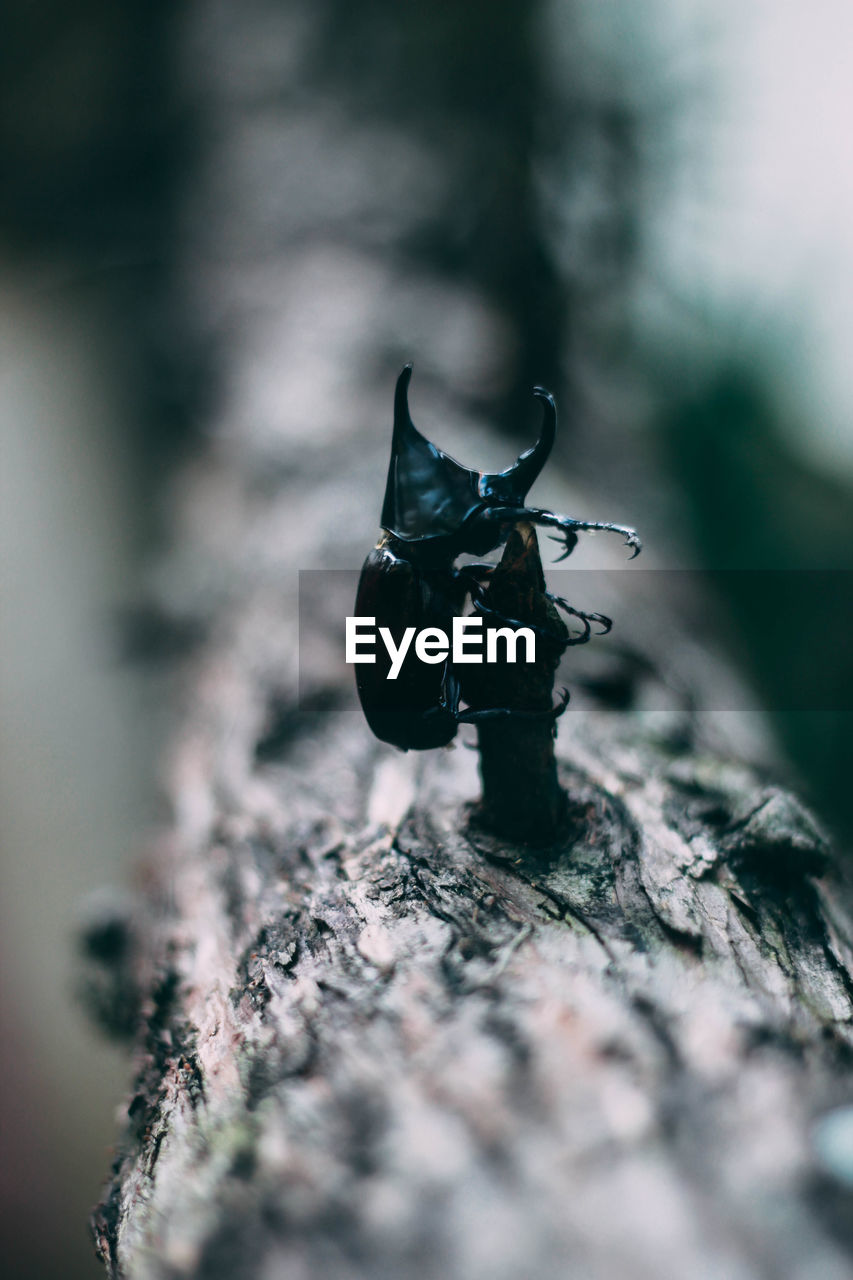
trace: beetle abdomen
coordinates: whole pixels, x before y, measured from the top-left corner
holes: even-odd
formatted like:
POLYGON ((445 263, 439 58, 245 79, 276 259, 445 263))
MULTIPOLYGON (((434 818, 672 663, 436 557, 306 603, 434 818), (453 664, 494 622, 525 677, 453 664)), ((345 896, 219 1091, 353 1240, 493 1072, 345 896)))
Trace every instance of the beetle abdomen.
POLYGON ((448 634, 452 628, 452 620, 465 595, 448 574, 430 572, 397 555, 385 539, 368 555, 360 578, 355 607, 357 616, 375 618, 377 633, 374 662, 356 664, 356 683, 364 714, 373 733, 380 739, 404 749, 429 749, 450 743, 457 730, 458 690, 447 659, 431 665, 418 660, 411 642, 395 679, 388 678, 393 663, 387 646, 379 639, 378 629, 384 627, 390 632, 395 648, 400 646, 407 628, 414 628, 416 633, 427 627, 438 627, 448 634))

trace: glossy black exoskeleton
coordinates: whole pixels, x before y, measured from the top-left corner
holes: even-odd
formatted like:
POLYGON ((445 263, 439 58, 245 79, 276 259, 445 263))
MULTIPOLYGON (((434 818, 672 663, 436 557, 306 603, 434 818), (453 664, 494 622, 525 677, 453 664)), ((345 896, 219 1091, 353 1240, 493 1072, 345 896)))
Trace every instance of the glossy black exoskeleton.
MULTIPOLYGON (((454 564, 462 554, 481 556, 504 544, 515 524, 524 521, 555 529, 565 557, 575 548, 579 530, 618 531, 636 556, 642 546, 635 530, 607 522, 587 522, 525 506, 525 497, 549 457, 556 433, 556 405, 550 393, 538 386, 533 393, 543 403, 544 419, 540 439, 502 473, 484 473, 466 468, 428 441, 413 425, 407 404, 412 365, 405 365, 396 383, 392 449, 381 519, 383 535, 364 563, 354 612, 390 629, 397 645, 405 628, 436 627, 449 634, 469 595, 476 611, 491 614, 482 597, 482 586, 494 566, 483 564, 454 564)), ((525 712, 501 707, 460 710, 460 680, 450 658, 439 665, 425 665, 410 651, 396 680, 387 679, 391 659, 377 651, 375 664, 361 663, 356 667, 357 688, 368 724, 376 736, 403 749, 427 749, 448 744, 455 735, 459 724, 504 717, 557 717, 565 708, 568 695, 550 712, 525 712)), ((609 631, 611 622, 601 615, 580 613, 559 597, 550 597, 561 609, 582 622, 582 633, 562 644, 584 643, 589 638, 593 621, 609 631)), ((512 625, 528 625, 513 619, 499 619, 512 625)))

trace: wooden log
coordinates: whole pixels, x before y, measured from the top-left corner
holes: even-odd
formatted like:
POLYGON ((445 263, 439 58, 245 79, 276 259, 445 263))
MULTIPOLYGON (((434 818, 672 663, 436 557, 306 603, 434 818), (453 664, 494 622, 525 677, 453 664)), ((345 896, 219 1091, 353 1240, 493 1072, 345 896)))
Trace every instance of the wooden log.
MULTIPOLYGON (((456 256, 458 184, 392 115, 377 127, 311 77, 317 7, 250 5, 246 28, 200 5, 185 77, 207 126, 179 234, 182 319, 199 351, 214 355, 219 387, 206 401, 206 445, 176 479, 170 551, 156 571, 147 633, 177 662, 156 695, 175 712, 162 775, 170 816, 145 856, 132 917, 89 939, 99 1001, 117 1028, 135 1006, 134 1081, 94 1234, 109 1275, 127 1280, 556 1280, 848 1280, 853 1159, 843 1107, 850 1099, 853 939, 835 856, 811 814, 754 756, 745 718, 717 716, 732 674, 657 605, 644 618, 627 575, 615 598, 590 602, 615 617, 608 671, 587 686, 618 691, 621 715, 581 700, 572 656, 572 706, 560 722, 555 763, 574 821, 546 855, 487 833, 474 818, 480 790, 471 728, 448 751, 404 755, 371 739, 331 640, 355 594, 355 573, 339 597, 331 573, 298 603, 296 569, 354 570, 375 540, 390 437, 390 385, 403 359, 418 358, 418 394, 438 427, 427 434, 472 466, 516 452, 459 411, 459 391, 529 397, 515 377, 500 385, 522 338, 483 298, 416 265, 409 246, 429 240, 446 209, 456 256), (271 68, 269 49, 295 48, 286 85, 271 68)), ((528 273, 525 317, 558 348, 538 271, 528 273)), ((555 489, 549 505, 576 514, 605 510, 598 502, 555 489)), ((479 182, 479 156, 462 147, 458 164, 479 182)), ((617 513, 645 533, 640 479, 636 509, 617 513)), ((504 172, 506 144, 485 115, 504 172)), ((539 176, 537 156, 514 172, 539 176)), ((529 330, 522 348, 541 357, 529 330)))
MULTIPOLYGON (((831 851, 813 816, 762 770, 706 745, 702 699, 668 716, 572 709, 560 721, 556 762, 575 820, 547 855, 487 834, 473 818, 480 788, 469 728, 451 750, 403 754, 372 740, 354 701, 324 670, 320 642, 302 648, 302 702, 296 700, 294 589, 285 589, 280 563, 257 569, 258 547, 286 528, 281 564, 307 553, 299 474, 259 489, 251 455, 225 440, 183 475, 171 572, 160 576, 165 608, 205 616, 204 637, 173 674, 178 722, 165 770, 173 817, 151 851, 126 944, 100 949, 126 993, 133 985, 141 1010, 134 1047, 135 1078, 109 1183, 94 1218, 97 1247, 110 1276, 134 1280, 293 1277, 495 1280, 571 1277, 848 1277, 850 1265, 842 1114, 835 1109, 850 1098, 853 943, 831 851), (215 585, 199 568, 201 543, 220 569, 215 585)), ((345 466, 330 512, 357 525, 364 497, 345 466)), ((314 521, 320 559, 339 535, 314 521)), ((316 608, 339 609, 320 592, 316 608)))

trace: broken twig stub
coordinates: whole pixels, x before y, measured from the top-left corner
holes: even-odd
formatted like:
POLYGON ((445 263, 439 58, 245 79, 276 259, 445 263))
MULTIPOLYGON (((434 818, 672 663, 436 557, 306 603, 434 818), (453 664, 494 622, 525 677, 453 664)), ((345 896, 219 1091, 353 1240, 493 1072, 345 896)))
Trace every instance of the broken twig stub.
POLYGON ((536 717, 487 720, 477 724, 483 790, 479 818, 483 825, 505 838, 539 845, 551 843, 559 833, 566 811, 566 796, 559 783, 554 749, 556 718, 547 715, 554 702, 554 676, 569 633, 553 603, 547 597, 536 532, 530 523, 519 523, 507 541, 501 561, 489 578, 482 599, 495 616, 485 615, 486 630, 507 626, 505 619, 514 619, 536 630, 536 663, 500 661, 468 669, 462 689, 472 707, 504 706, 516 711, 543 713, 536 717))

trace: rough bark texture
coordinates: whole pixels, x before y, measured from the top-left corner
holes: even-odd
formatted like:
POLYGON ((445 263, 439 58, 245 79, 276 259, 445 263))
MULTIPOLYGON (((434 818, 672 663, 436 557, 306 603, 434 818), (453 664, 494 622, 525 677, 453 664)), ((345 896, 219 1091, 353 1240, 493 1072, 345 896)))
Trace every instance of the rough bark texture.
MULTIPOLYGON (((174 819, 147 863, 143 902, 132 923, 131 945, 108 946, 126 1001, 130 971, 140 1000, 134 1083, 112 1177, 95 1220, 96 1243, 110 1275, 136 1280, 291 1277, 534 1280, 542 1277, 848 1277, 843 1170, 821 1163, 812 1124, 850 1096, 853 949, 825 841, 801 803, 755 768, 704 745, 705 706, 653 713, 571 709, 559 722, 559 776, 571 799, 572 835, 537 852, 487 836, 471 818, 480 787, 469 728, 452 750, 405 755, 372 740, 353 699, 324 665, 322 617, 301 659, 302 702, 296 703, 295 582, 283 567, 305 554, 313 531, 321 561, 338 535, 306 522, 300 474, 259 485, 251 450, 226 440, 183 478, 178 549, 158 588, 206 614, 206 634, 175 675, 181 724, 165 773, 174 819), (278 547, 280 559, 259 565, 259 547, 278 547), (213 549, 220 577, 213 588, 205 574, 213 549)), ((346 465, 329 508, 338 520, 371 522, 346 465)), ((350 603, 335 597, 331 589, 302 602, 333 618, 350 603)), ((624 660, 614 666, 641 706, 635 651, 624 660)), ((678 634, 661 621, 661 647, 674 655, 678 634)))
MULTIPOLYGON (((375 541, 390 435, 390 392, 399 364, 431 346, 415 380, 415 414, 426 432, 469 466, 499 465, 518 451, 487 434, 445 389, 499 384, 502 322, 479 297, 406 266, 395 251, 454 196, 394 120, 370 127, 302 85, 297 68, 313 22, 308 5, 262 9, 257 43, 238 57, 227 10, 200 5, 188 60, 207 127, 203 160, 191 184, 182 272, 187 324, 217 357, 219 380, 204 447, 175 483, 173 544, 150 589, 174 639, 196 639, 165 685, 177 724, 163 772, 171 812, 162 838, 149 852, 128 934, 113 920, 89 940, 90 959, 103 962, 98 999, 115 1026, 127 1023, 131 989, 138 1001, 133 1090, 94 1233, 109 1274, 127 1280, 554 1280, 745 1280, 753 1277, 839 1280, 849 1276, 851 1144, 834 1109, 852 1097, 853 949, 831 854, 811 815, 754 760, 747 719, 710 710, 734 704, 730 672, 680 633, 660 601, 643 607, 629 570, 615 595, 571 600, 614 617, 614 635, 569 654, 572 706, 560 722, 556 762, 571 805, 571 836, 536 853, 485 834, 471 818, 480 789, 470 727, 450 750, 407 756, 372 740, 333 650, 363 556, 375 541), (281 20, 293 60, 285 130, 264 31, 281 20), (350 570, 327 578, 297 603, 296 569, 350 570), (584 686, 629 709, 618 715, 582 698, 584 686)), ((644 528, 642 505, 617 512, 559 487, 552 468, 541 502, 577 516, 617 518, 644 528)))

